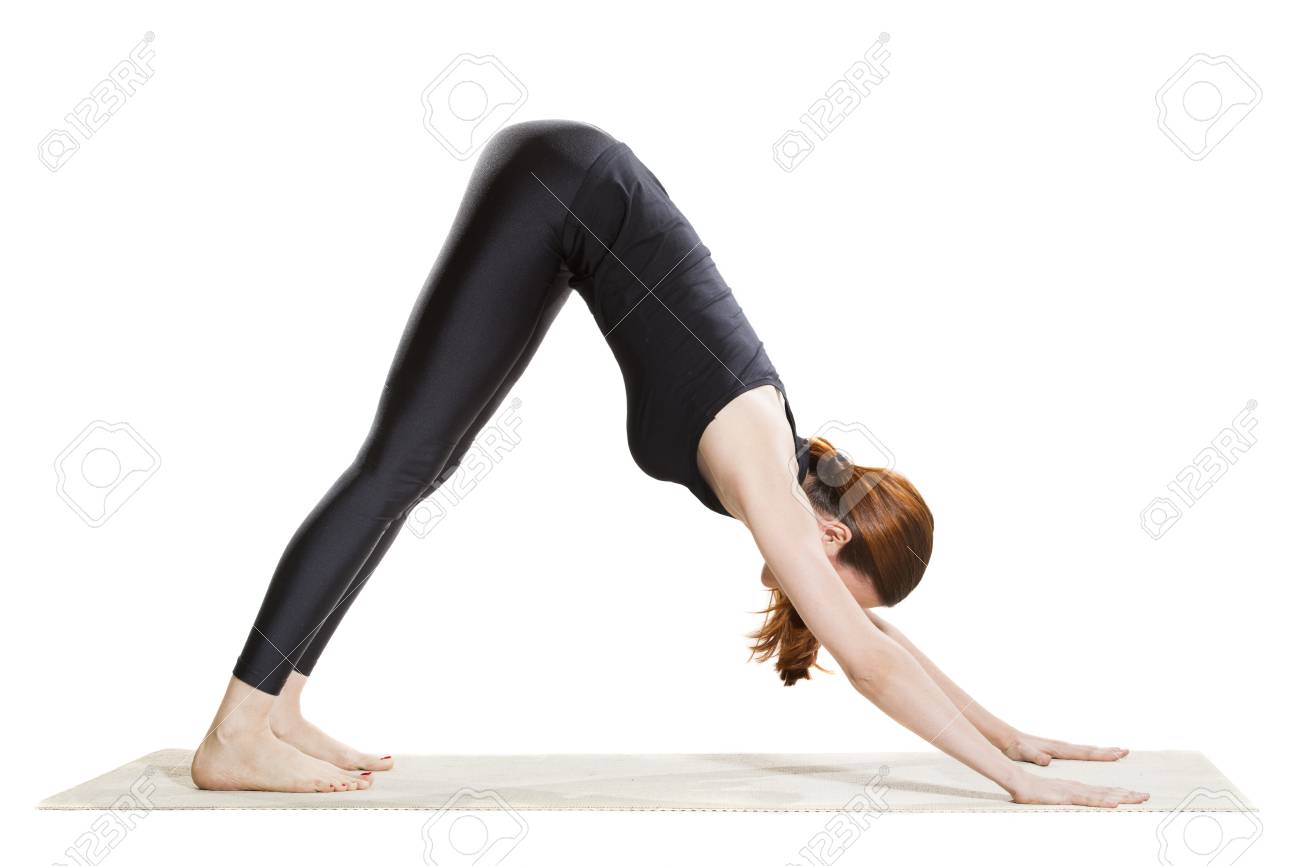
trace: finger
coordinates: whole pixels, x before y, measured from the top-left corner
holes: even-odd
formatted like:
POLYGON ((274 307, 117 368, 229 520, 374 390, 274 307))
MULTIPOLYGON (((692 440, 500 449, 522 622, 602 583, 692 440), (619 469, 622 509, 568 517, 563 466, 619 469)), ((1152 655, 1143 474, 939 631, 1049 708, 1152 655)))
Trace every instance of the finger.
POLYGON ((1110 807, 1109 803, 1104 795, 1096 794, 1079 794, 1070 798, 1068 802, 1072 805, 1101 808, 1106 808, 1110 807))
POLYGON ((1116 808, 1122 803, 1138 802, 1128 795, 1137 792, 1130 792, 1126 789, 1086 785, 1081 783, 1075 793, 1077 798, 1074 802, 1083 805, 1101 808, 1116 808))
POLYGON ((1128 754, 1128 750, 1115 747, 1101 747, 1054 742, 1047 747, 1054 757, 1069 760, 1112 761, 1116 760, 1128 754))
POLYGON ((1049 766, 1051 759, 1051 755, 1041 749, 1021 744, 1015 744, 1007 749, 1005 754, 1013 760, 1032 763, 1042 766, 1049 766))
POLYGON ((1108 789, 1108 796, 1120 803, 1137 803, 1144 802, 1150 796, 1142 792, 1135 791, 1130 789, 1115 788, 1113 789, 1108 789))
POLYGON ((1115 747, 1087 747, 1087 755, 1082 759, 1096 761, 1114 761, 1128 754, 1128 750, 1115 747))

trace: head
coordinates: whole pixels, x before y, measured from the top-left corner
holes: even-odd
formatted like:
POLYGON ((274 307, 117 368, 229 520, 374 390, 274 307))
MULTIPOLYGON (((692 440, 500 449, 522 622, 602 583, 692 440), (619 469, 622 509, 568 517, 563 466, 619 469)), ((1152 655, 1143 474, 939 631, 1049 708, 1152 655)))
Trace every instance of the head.
MULTIPOLYGON (((826 440, 815 436, 810 442, 810 469, 802 485, 818 521, 818 540, 832 567, 861 608, 891 607, 904 599, 920 582, 932 552, 934 518, 920 494, 904 476, 890 470, 856 466, 826 440)), ((761 629, 749 637, 753 637, 752 657, 762 662, 775 656, 777 670, 787 687, 809 676, 810 667, 815 667, 819 644, 780 589, 771 571, 764 565, 761 578, 772 594, 761 629)))

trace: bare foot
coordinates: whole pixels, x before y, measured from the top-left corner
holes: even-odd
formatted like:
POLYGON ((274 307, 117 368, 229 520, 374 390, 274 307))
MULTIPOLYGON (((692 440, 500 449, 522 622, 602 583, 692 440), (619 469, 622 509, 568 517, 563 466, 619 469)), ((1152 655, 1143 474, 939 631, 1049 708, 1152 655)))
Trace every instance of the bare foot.
POLYGON ((276 720, 273 712, 272 730, 279 739, 304 754, 324 761, 336 768, 355 770, 378 771, 391 769, 393 762, 392 756, 377 756, 360 752, 329 736, 316 726, 301 717, 291 720, 276 720))
POLYGON ((206 738, 195 753, 191 768, 192 779, 199 788, 210 790, 247 790, 293 792, 332 792, 367 789, 372 784, 369 778, 348 773, 325 761, 311 757, 278 738, 267 727, 260 731, 254 730, 227 734, 223 728, 206 738))
POLYGON ((307 755, 317 758, 345 770, 383 771, 391 769, 394 763, 391 755, 380 756, 361 752, 331 737, 303 717, 300 704, 300 696, 308 678, 294 670, 273 705, 270 714, 271 731, 279 738, 307 755))
POLYGON ((275 696, 260 691, 232 677, 221 705, 207 735, 197 749, 191 764, 191 778, 199 788, 210 790, 247 790, 293 792, 319 792, 364 790, 372 784, 369 773, 358 774, 347 772, 325 761, 309 756, 276 737, 272 731, 269 719, 275 696))

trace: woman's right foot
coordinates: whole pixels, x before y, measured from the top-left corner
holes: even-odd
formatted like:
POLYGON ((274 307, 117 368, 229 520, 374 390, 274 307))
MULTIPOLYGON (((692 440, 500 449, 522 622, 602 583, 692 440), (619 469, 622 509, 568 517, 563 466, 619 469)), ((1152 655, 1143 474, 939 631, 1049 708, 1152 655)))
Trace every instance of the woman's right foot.
POLYGON ((192 779, 199 788, 210 790, 239 790, 297 792, 332 792, 367 789, 371 784, 369 774, 361 776, 346 772, 327 762, 309 756, 276 737, 268 726, 242 731, 228 731, 221 727, 208 736, 200 745, 193 758, 191 769, 192 779))

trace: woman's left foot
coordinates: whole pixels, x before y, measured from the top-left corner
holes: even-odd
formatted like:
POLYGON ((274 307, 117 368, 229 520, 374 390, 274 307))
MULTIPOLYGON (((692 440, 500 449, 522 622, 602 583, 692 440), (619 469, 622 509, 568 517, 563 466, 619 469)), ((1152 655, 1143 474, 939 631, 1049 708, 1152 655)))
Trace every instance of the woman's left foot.
POLYGON ((293 746, 303 753, 328 762, 342 769, 377 771, 390 770, 394 764, 392 756, 379 756, 360 752, 329 736, 316 726, 300 716, 293 718, 278 718, 274 710, 271 719, 271 728, 276 737, 293 746))

